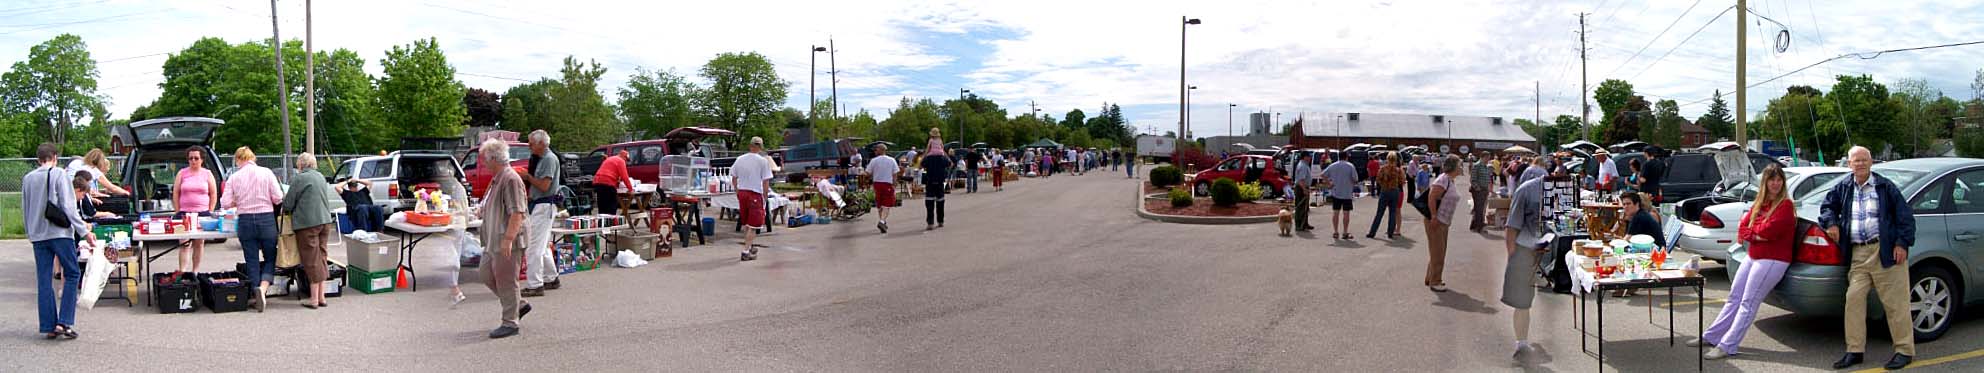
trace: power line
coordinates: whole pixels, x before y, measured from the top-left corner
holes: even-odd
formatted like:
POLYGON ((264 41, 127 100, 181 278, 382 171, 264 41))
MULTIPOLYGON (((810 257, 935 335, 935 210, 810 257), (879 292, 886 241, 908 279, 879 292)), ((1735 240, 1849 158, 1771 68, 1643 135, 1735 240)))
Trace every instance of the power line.
POLYGON ((1651 63, 1644 69, 1629 79, 1637 79, 1638 76, 1648 71, 1662 61, 1676 50, 1685 45, 1694 37, 1735 8, 1733 5, 1727 8, 1695 31, 1682 41, 1651 63))
POLYGON ((457 71, 456 74, 477 77, 487 78, 508 80, 524 82, 533 82, 534 80, 500 76, 489 75, 457 71))
POLYGON ((1629 63, 1668 32, 1683 19, 1697 6, 1701 3, 1701 0, 1696 0, 1693 4, 1658 34, 1650 40, 1630 57, 1606 75, 1612 75, 1629 63))
POLYGON ((105 17, 76 21, 36 24, 18 25, 0 26, 1 27, 33 27, 14 31, 0 32, 0 35, 4 35, 45 29, 63 26, 94 23, 136 16, 153 14, 163 12, 164 9, 149 11, 137 12, 105 17))
POLYGON ((1747 88, 1753 88, 1762 85, 1825 63, 1849 57, 1854 57, 1866 60, 1874 59, 1879 57, 1884 54, 1891 53, 1972 45, 1984 44, 1984 40, 1937 45, 1885 50, 1879 51, 1852 53, 1844 54, 1816 62, 1792 71, 1746 87, 1747 88))

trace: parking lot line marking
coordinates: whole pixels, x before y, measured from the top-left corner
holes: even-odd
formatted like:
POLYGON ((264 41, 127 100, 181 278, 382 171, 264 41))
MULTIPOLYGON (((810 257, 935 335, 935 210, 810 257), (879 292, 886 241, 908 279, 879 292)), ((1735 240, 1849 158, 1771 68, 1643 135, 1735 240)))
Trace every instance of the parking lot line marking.
POLYGON ((1670 307, 1678 305, 1693 305, 1699 303, 1706 305, 1711 304, 1718 304, 1726 302, 1728 299, 1717 298, 1719 299, 1713 299, 1689 301, 1684 301, 1667 303, 1663 303, 1663 307, 1670 307))
MULTIPOLYGON (((1907 368, 1913 369, 1980 357, 1984 357, 1984 349, 1981 349, 1959 354, 1924 360, 1920 360, 1916 361, 1907 368)), ((1872 373, 1885 371, 1885 368, 1876 367, 1857 371, 1854 373, 1872 373)))

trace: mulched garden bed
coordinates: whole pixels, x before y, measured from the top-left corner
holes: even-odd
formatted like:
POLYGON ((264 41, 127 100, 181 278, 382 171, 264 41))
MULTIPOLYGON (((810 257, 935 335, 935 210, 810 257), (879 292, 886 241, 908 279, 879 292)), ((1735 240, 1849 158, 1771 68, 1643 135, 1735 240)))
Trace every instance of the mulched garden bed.
POLYGON ((1169 215, 1198 216, 1240 217, 1270 216, 1277 214, 1283 205, 1272 203, 1241 203, 1233 207, 1215 207, 1209 198, 1196 198, 1193 205, 1181 208, 1172 207, 1168 199, 1144 199, 1145 207, 1150 213, 1169 215))

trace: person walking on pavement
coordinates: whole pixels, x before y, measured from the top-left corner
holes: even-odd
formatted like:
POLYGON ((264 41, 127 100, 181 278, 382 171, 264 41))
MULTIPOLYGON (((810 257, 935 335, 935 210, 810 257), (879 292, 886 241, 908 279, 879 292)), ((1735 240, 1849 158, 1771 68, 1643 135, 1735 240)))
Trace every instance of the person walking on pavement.
POLYGON ((1845 324, 1846 354, 1832 366, 1840 370, 1862 362, 1866 343, 1867 297, 1870 290, 1876 293, 1884 311, 1895 352, 1885 367, 1891 370, 1905 368, 1916 354, 1910 308, 1908 252, 1915 239, 1915 219, 1911 207, 1892 181, 1870 171, 1872 159, 1868 149, 1856 145, 1848 150, 1848 163, 1852 178, 1836 184, 1825 196, 1821 205, 1820 224, 1834 240, 1851 246, 1852 260, 1849 269, 1844 316, 1845 324))
POLYGON ((57 166, 57 159, 60 155, 60 146, 54 143, 42 143, 36 149, 38 168, 22 177, 21 214, 27 236, 32 241, 38 314, 38 331, 47 339, 62 338, 72 340, 80 337, 75 328, 75 315, 83 272, 78 261, 77 237, 84 237, 92 247, 98 246, 87 221, 79 212, 75 192, 70 186, 74 177, 71 173, 57 166), (52 271, 57 269, 63 273, 59 298, 52 271))
POLYGON ((1397 153, 1392 153, 1387 156, 1386 163, 1373 174, 1373 178, 1377 184, 1375 189, 1379 197, 1377 214, 1374 218, 1366 237, 1374 238, 1379 230, 1381 222, 1384 222, 1388 212, 1390 217, 1390 222, 1385 230, 1387 240, 1396 239, 1399 235, 1398 230, 1399 222, 1402 218, 1400 212, 1405 175, 1397 153))
MULTIPOLYGON (((770 190, 771 181, 774 177, 771 160, 762 154, 764 150, 764 140, 760 137, 751 137, 749 144, 750 152, 738 157, 731 170, 732 184, 737 187, 736 197, 739 204, 739 219, 746 229, 740 261, 751 261, 757 258, 758 251, 754 243, 758 229, 767 227, 765 197, 770 190)), ((932 153, 941 154, 941 147, 932 147, 932 153)))
POLYGON ((1125 164, 1126 178, 1136 178, 1135 170, 1138 160, 1133 151, 1125 159, 1125 164))
POLYGON ((485 197, 477 208, 477 216, 486 223, 478 231, 482 242, 486 244, 485 256, 480 269, 486 284, 502 306, 501 325, 489 333, 489 338, 498 339, 513 336, 520 332, 520 320, 532 310, 532 304, 521 299, 514 276, 519 272, 517 254, 523 243, 520 237, 525 225, 527 210, 527 187, 522 179, 508 164, 507 157, 509 146, 502 141, 491 139, 481 143, 479 153, 482 158, 478 163, 484 173, 492 175, 485 197))
POLYGON ((1778 283, 1792 259, 1793 248, 1797 244, 1795 206, 1788 198, 1785 185, 1785 175, 1780 166, 1773 164, 1766 167, 1761 177, 1763 189, 1750 210, 1743 218, 1739 227, 1739 241, 1744 242, 1752 260, 1741 266, 1731 277, 1729 300, 1701 338, 1689 341, 1687 346, 1698 347, 1706 343, 1717 347, 1704 355, 1704 359, 1715 360, 1738 354, 1738 348, 1749 329, 1763 300, 1778 283))
POLYGON ((1495 168, 1491 165, 1489 156, 1484 151, 1482 156, 1476 159, 1472 164, 1469 170, 1469 191, 1471 196, 1472 206, 1471 210, 1472 214, 1469 227, 1470 232, 1484 233, 1486 222, 1484 218, 1487 205, 1487 198, 1492 188, 1495 168))
POLYGON ((997 149, 992 149, 990 162, 991 162, 992 183, 996 191, 1003 191, 1003 180, 1005 177, 1005 163, 1006 159, 1004 154, 997 149))
POLYGON ((1338 157, 1324 170, 1323 175, 1327 184, 1330 189, 1328 194, 1332 212, 1332 239, 1353 240, 1349 226, 1355 187, 1358 179, 1355 167, 1345 159, 1338 157))
POLYGON ((1504 237, 1506 257, 1500 301, 1513 309, 1514 358, 1519 360, 1534 349, 1528 343, 1530 312, 1536 290, 1534 283, 1537 257, 1547 248, 1550 239, 1546 238, 1545 215, 1543 204, 1543 172, 1538 168, 1530 167, 1537 172, 1525 171, 1516 181, 1518 186, 1511 191, 1511 210, 1504 224, 1504 237))
MULTIPOLYGON (((903 170, 895 158, 884 156, 877 156, 866 165, 866 171, 870 173, 871 185, 878 210, 878 217, 877 228, 882 233, 887 233, 888 228, 887 221, 890 209, 898 204, 896 192, 894 186, 903 170)), ((888 145, 879 143, 874 145, 876 154, 886 154, 888 145)))
MULTIPOLYGON (((544 295, 545 290, 554 290, 562 287, 552 253, 550 232, 559 206, 563 199, 557 192, 561 168, 561 158, 549 150, 549 134, 541 129, 528 133, 528 143, 532 154, 527 170, 530 175, 522 177, 528 188, 528 216, 526 220, 524 259, 526 286, 521 292, 522 297, 535 297, 544 295)), ((617 199, 610 196, 596 196, 602 200, 617 205, 617 199)), ((624 159, 616 169, 625 170, 624 159)), ((602 165, 600 169, 605 170, 608 166, 602 165)))
POLYGON ((277 257, 278 228, 275 216, 276 206, 283 198, 277 179, 271 170, 255 164, 256 156, 248 146, 238 147, 233 156, 237 169, 224 184, 225 188, 219 204, 224 208, 234 209, 240 214, 237 218, 237 236, 240 240, 244 257, 245 279, 255 285, 256 295, 249 304, 259 312, 265 312, 267 289, 273 284, 277 257))
MULTIPOLYGON (((943 226, 945 218, 945 195, 947 191, 947 180, 941 175, 949 175, 951 162, 946 155, 939 153, 925 155, 922 165, 925 170, 923 180, 925 193, 926 219, 926 230, 932 230, 943 226)), ((934 142, 938 132, 937 131, 933 127, 932 134, 934 142)), ((1071 163, 1071 167, 1079 167, 1079 164, 1071 163)))
POLYGON ((981 164, 986 160, 984 156, 981 152, 974 150, 966 150, 966 154, 963 156, 964 160, 967 183, 967 193, 975 193, 978 189, 978 181, 980 177, 981 164))
POLYGON ((327 244, 335 227, 336 220, 332 214, 328 196, 332 195, 332 189, 317 168, 317 160, 311 152, 299 153, 294 166, 302 171, 291 176, 291 186, 282 199, 282 210, 290 214, 302 270, 311 289, 302 307, 312 309, 326 307, 324 283, 328 280, 327 244))
POLYGON ((1308 231, 1313 230, 1313 226, 1309 224, 1310 200, 1311 196, 1309 185, 1313 180, 1311 171, 1312 167, 1308 156, 1299 156, 1290 179, 1292 185, 1294 198, 1294 223, 1296 231, 1308 231))

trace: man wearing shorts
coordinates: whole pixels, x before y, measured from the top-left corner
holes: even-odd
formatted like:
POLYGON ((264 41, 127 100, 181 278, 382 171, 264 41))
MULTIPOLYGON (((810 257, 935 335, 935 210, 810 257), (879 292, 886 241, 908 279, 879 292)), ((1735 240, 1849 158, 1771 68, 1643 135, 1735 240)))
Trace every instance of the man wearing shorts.
MULTIPOLYGON (((887 233, 887 220, 890 208, 897 205, 897 197, 894 186, 901 172, 901 167, 895 158, 886 156, 877 156, 869 161, 865 170, 870 173, 872 186, 876 202, 876 206, 879 210, 877 228, 882 233, 887 233)), ((887 154, 887 145, 878 143, 874 145, 875 154, 887 154)))
POLYGON ((740 261, 749 261, 757 259, 757 250, 753 243, 758 229, 766 227, 765 195, 770 188, 770 183, 773 177, 770 159, 761 154, 764 150, 763 139, 757 136, 750 139, 750 152, 739 157, 731 168, 733 183, 737 188, 736 196, 739 204, 740 220, 747 228, 743 240, 744 250, 740 256, 740 261))
POLYGON ((1339 154, 1335 159, 1324 171, 1324 176, 1330 187, 1328 197, 1332 212, 1332 238, 1348 240, 1352 239, 1349 226, 1355 187, 1358 180, 1357 168, 1339 154))

